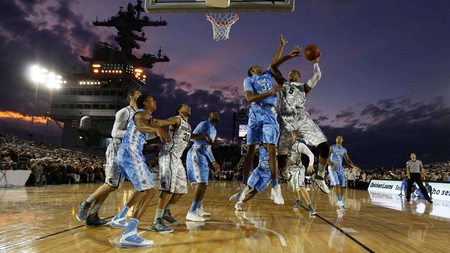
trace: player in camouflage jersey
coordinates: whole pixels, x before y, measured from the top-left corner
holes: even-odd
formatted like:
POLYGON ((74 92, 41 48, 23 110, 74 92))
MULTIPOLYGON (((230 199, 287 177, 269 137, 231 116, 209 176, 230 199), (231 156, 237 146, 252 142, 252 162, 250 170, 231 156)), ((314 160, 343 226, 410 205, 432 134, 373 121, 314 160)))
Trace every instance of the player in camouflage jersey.
MULTIPOLYGON (((313 69, 314 73, 312 78, 305 83, 300 83, 301 75, 299 71, 295 70, 290 71, 288 77, 289 81, 284 78, 278 68, 282 63, 288 60, 301 55, 301 47, 295 46, 293 50, 287 55, 280 58, 274 65, 274 77, 278 83, 284 85, 284 90, 278 94, 279 105, 278 110, 278 120, 280 127, 280 136, 277 151, 279 168, 283 171, 284 177, 289 177, 286 173, 286 156, 292 146, 292 142, 293 138, 298 137, 302 139, 308 146, 316 146, 319 151, 319 156, 318 175, 313 175, 313 179, 318 185, 323 192, 328 194, 329 190, 324 179, 325 173, 325 169, 329 155, 329 147, 327 139, 317 124, 311 118, 309 114, 305 109, 304 105, 308 94, 321 78, 321 73, 318 63, 320 56, 310 62, 314 64, 313 69)), ((282 48, 286 44, 286 40, 281 40, 282 48)))
POLYGON ((188 119, 191 115, 191 107, 185 104, 181 104, 176 109, 177 116, 172 117, 166 120, 155 120, 155 126, 169 126, 169 134, 172 139, 172 143, 165 143, 158 156, 159 160, 159 176, 160 184, 159 189, 161 192, 154 220, 150 228, 153 231, 162 233, 167 232, 172 232, 172 229, 164 225, 162 219, 172 223, 178 222, 171 216, 170 210, 173 205, 177 203, 181 196, 187 193, 187 181, 185 168, 182 162, 181 157, 190 139, 197 139, 206 138, 205 134, 193 134, 188 119))
POLYGON ((308 206, 309 213, 312 215, 316 214, 311 202, 308 192, 305 187, 305 167, 302 162, 301 155, 304 154, 308 156, 309 160, 308 169, 307 167, 308 174, 313 172, 314 155, 308 147, 300 141, 296 140, 292 146, 291 150, 287 155, 288 161, 287 159, 288 170, 292 177, 288 183, 289 187, 294 193, 296 200, 296 204, 293 209, 298 211, 302 203, 300 195, 302 195, 308 206))

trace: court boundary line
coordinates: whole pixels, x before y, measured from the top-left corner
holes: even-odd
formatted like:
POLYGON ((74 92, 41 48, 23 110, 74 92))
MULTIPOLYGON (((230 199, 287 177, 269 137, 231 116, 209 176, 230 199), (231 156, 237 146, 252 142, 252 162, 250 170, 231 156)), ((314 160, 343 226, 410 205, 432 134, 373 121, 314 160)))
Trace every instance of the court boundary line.
MULTIPOLYGON (((317 214, 314 215, 319 218, 328 224, 337 229, 337 230, 356 243, 366 250, 366 251, 371 253, 375 253, 376 252, 372 250, 368 247, 359 241, 349 234, 344 230, 343 229, 336 226, 336 225, 317 214)), ((306 207, 302 206, 301 206, 303 209, 308 210, 306 207)))

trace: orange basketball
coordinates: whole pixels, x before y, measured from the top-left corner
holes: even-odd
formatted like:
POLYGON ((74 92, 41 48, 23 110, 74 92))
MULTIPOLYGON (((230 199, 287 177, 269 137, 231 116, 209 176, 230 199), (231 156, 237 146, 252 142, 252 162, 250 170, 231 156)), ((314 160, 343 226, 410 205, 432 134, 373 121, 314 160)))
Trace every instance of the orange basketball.
POLYGON ((304 57, 309 61, 311 61, 315 59, 319 56, 320 56, 320 51, 319 47, 313 44, 311 44, 306 47, 304 51, 304 57))

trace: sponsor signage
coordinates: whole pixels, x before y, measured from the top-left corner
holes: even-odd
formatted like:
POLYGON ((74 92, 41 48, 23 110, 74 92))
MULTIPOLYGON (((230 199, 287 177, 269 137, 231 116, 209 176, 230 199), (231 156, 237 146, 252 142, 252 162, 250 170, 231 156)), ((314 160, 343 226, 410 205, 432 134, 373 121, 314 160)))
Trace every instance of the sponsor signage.
MULTIPOLYGON (((369 185, 368 191, 372 191, 389 193, 393 193, 400 194, 401 181, 395 180, 384 180, 372 179, 369 185)), ((444 182, 429 182, 429 184, 432 188, 432 198, 435 199, 450 201, 450 183, 444 182)))

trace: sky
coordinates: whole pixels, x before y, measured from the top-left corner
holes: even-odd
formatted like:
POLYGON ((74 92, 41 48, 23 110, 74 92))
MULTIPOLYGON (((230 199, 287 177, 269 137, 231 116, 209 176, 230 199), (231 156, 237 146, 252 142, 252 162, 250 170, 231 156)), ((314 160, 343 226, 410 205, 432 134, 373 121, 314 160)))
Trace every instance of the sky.
MULTIPOLYGON (((133 51, 137 56, 146 53, 156 54, 159 48, 170 58, 170 62, 157 64, 147 72, 147 84, 140 90, 150 92, 159 104, 154 116, 160 118, 173 117, 175 106, 174 101, 184 102, 192 107, 190 122, 193 127, 206 118, 207 111, 214 109, 220 111, 221 121, 217 124, 218 136, 223 142, 232 139, 233 113, 250 105, 245 100, 242 83, 250 66, 258 65, 267 68, 278 47, 280 33, 288 40, 283 53, 287 54, 296 44, 304 48, 310 44, 317 44, 323 53, 319 63, 322 73, 322 78, 307 97, 306 108, 327 137, 330 145, 335 143, 336 135, 342 135, 351 160, 362 169, 404 167, 412 151, 425 163, 450 161, 450 102, 450 51, 449 34, 450 16, 445 14, 450 8, 450 2, 446 0, 427 1, 363 0, 297 0, 294 13, 241 13, 241 17, 231 28, 229 40, 213 41, 211 25, 202 13, 144 14, 154 20, 165 19, 169 24, 164 27, 143 27, 148 41, 139 43, 142 48, 133 51)), ((103 21, 117 14, 120 6, 135 5, 137 1, 103 0, 94 1, 86 0, 14 0, 0 2, 0 132, 12 133, 28 139, 32 114, 35 110, 33 141, 41 141, 45 138, 56 145, 60 145, 62 132, 52 120, 47 127, 44 115, 49 103, 49 91, 39 89, 36 106, 34 110, 35 86, 25 77, 30 65, 38 64, 58 72, 77 64, 84 64, 79 55, 90 56, 95 42, 100 41, 115 45, 116 29, 91 25, 96 20, 103 21)), ((302 72, 302 82, 306 82, 313 74, 312 64, 301 58, 293 58, 279 67, 285 76, 292 68, 302 72)))

